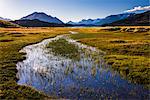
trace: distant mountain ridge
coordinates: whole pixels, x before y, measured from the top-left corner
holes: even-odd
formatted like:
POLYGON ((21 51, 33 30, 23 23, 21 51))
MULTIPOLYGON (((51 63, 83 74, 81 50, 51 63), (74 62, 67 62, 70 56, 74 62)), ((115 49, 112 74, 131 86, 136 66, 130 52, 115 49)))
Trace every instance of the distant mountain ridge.
POLYGON ((133 15, 135 16, 130 16, 125 19, 124 19, 117 21, 113 22, 109 24, 103 25, 106 26, 146 26, 144 25, 149 26, 150 24, 150 11, 146 11, 146 12, 138 14, 133 15))
POLYGON ((53 17, 42 12, 35 12, 22 18, 19 20, 35 20, 35 19, 45 22, 59 24, 64 24, 62 21, 55 17, 53 17))
POLYGON ((0 17, 0 20, 7 21, 11 21, 11 19, 5 18, 0 17))
POLYGON ((86 19, 88 20, 83 19, 82 21, 76 22, 69 21, 67 24, 76 25, 88 25, 86 26, 91 25, 96 25, 96 22, 97 24, 100 20, 101 22, 101 19, 86 19))
POLYGON ((99 26, 105 24, 111 23, 119 20, 124 19, 130 16, 133 16, 135 14, 133 13, 122 13, 124 14, 111 15, 101 19, 100 18, 96 19, 90 19, 86 20, 84 19, 81 21, 77 22, 73 22, 71 21, 66 24, 77 25, 88 25, 99 26))
POLYGON ((135 15, 135 13, 123 13, 125 14, 112 15, 109 16, 103 19, 99 22, 98 21, 97 25, 101 25, 110 23, 120 20, 127 18, 127 17, 135 15))
POLYGON ((136 13, 127 13, 112 15, 108 16, 104 18, 92 19, 84 19, 78 22, 73 22, 71 21, 65 24, 62 21, 55 17, 53 17, 42 12, 35 12, 22 18, 18 20, 12 21, 9 19, 0 17, 0 27, 18 27, 17 24, 24 27, 56 27, 73 26, 118 26, 141 25, 150 25, 150 11, 146 11, 148 12, 136 13))

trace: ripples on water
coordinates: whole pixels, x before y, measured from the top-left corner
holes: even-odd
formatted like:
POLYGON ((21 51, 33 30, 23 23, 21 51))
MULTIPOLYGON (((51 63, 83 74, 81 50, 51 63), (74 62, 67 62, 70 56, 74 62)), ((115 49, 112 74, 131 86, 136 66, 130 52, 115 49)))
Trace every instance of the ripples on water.
POLYGON ((104 61, 101 55, 104 54, 100 51, 99 51, 92 47, 87 46, 79 43, 66 37, 67 36, 57 36, 56 38, 48 39, 40 43, 28 46, 27 46, 21 50, 21 52, 25 52, 27 53, 26 57, 28 58, 22 62, 17 62, 17 67, 18 71, 17 76, 19 79, 18 84, 31 86, 41 91, 42 91, 48 95, 55 95, 59 97, 65 98, 76 99, 74 98, 82 99, 86 99, 94 98, 92 99, 104 98, 108 97, 109 98, 117 98, 115 97, 124 98, 136 98, 141 99, 147 96, 148 96, 149 92, 139 85, 135 85, 130 83, 126 80, 122 79, 117 73, 111 70, 111 66, 108 66, 104 61), (65 38, 67 41, 76 45, 81 49, 79 49, 80 55, 80 59, 78 60, 68 59, 64 57, 52 55, 54 54, 47 51, 46 46, 51 41, 59 39, 60 38, 65 38))

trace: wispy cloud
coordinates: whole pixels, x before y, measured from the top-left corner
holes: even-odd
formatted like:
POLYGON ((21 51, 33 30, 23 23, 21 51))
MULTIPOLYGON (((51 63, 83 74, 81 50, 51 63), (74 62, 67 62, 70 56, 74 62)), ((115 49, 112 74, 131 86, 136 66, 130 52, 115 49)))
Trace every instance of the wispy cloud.
POLYGON ((143 11, 144 10, 145 11, 150 10, 150 6, 147 6, 143 7, 139 6, 137 7, 133 7, 135 8, 125 11, 126 12, 132 12, 139 11, 143 11))

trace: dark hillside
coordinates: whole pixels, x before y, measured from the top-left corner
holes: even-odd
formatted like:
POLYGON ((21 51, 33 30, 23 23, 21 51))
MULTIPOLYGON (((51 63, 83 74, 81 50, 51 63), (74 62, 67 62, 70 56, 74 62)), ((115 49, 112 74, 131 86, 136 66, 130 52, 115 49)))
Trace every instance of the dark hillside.
POLYGON ((19 25, 25 27, 64 27, 65 25, 64 24, 60 24, 50 23, 38 20, 14 20, 16 21, 11 21, 11 22, 19 25))
POLYGON ((125 19, 114 22, 110 24, 106 24, 103 26, 149 26, 150 24, 150 11, 145 12, 140 14, 137 14, 131 17, 129 17, 125 19))

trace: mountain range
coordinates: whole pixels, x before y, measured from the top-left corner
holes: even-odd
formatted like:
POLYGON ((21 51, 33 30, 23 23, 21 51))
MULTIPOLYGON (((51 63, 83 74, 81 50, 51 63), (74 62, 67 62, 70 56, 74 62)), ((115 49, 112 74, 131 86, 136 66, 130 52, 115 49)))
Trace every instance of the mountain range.
POLYGON ((96 19, 91 19, 85 20, 85 19, 81 21, 77 22, 71 22, 73 21, 68 22, 68 24, 81 26, 85 25, 86 26, 91 26, 91 25, 95 26, 99 26, 104 24, 108 24, 116 21, 124 19, 131 16, 135 15, 135 13, 122 13, 124 14, 111 15, 101 19, 100 18, 96 19))
POLYGON ((83 19, 82 21, 76 22, 69 21, 67 24, 76 25, 82 25, 80 26, 85 25, 89 26, 88 25, 90 26, 91 25, 97 25, 95 24, 101 21, 101 19, 86 19, 88 20, 83 19))
POLYGON ((113 22, 109 24, 106 24, 106 26, 148 26, 146 25, 150 26, 150 11, 148 11, 143 13, 137 14, 133 16, 128 17, 128 18, 113 22))
POLYGON ((11 20, 6 18, 1 18, 0 16, 1 24, 0 22, 0 27, 2 27, 6 25, 3 24, 7 23, 6 26, 7 26, 12 25, 17 25, 15 24, 25 27, 56 27, 73 26, 109 26, 126 25, 150 25, 150 11, 149 11, 142 13, 138 14, 134 13, 126 13, 114 15, 111 15, 104 18, 93 19, 89 19, 87 20, 83 19, 82 21, 77 22, 73 22, 71 21, 67 23, 64 23, 59 19, 55 17, 53 17, 42 12, 35 12, 24 17, 18 20, 12 21, 11 20))

